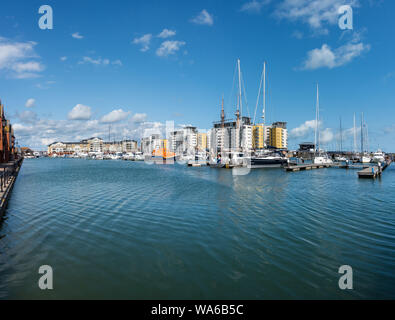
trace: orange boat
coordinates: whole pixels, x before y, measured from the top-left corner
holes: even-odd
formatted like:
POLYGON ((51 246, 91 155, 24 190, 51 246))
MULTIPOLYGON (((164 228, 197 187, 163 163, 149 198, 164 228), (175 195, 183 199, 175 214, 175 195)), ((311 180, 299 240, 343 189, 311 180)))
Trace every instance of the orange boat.
POLYGON ((152 156, 154 160, 158 160, 163 161, 163 163, 175 162, 175 153, 163 148, 160 149, 155 150, 152 152, 152 156))

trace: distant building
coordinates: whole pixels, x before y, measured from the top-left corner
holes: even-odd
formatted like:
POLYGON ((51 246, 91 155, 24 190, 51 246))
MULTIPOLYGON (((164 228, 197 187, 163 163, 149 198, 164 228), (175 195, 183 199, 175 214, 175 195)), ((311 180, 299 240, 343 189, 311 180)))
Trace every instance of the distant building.
POLYGON ((288 147, 288 134, 286 126, 288 124, 285 122, 276 122, 274 123, 273 123, 270 129, 270 142, 269 146, 273 148, 280 149, 287 149, 288 147))
POLYGON ((262 124, 258 124, 253 126, 253 137, 252 139, 253 149, 257 150, 262 149, 263 149, 270 144, 270 132, 271 126, 266 125, 262 124))
POLYGON ((17 158, 17 149, 15 145, 15 138, 13 129, 10 121, 5 118, 4 110, 4 106, 2 104, 0 99, 0 163, 5 163, 13 160, 17 158))
POLYGON ((161 149, 162 145, 162 141, 159 134, 153 134, 148 137, 142 138, 141 141, 141 151, 145 154, 152 154, 152 151, 161 149))
POLYGON ((248 117, 241 117, 239 127, 238 129, 236 120, 229 120, 217 122, 214 123, 214 127, 211 131, 211 142, 210 149, 215 152, 237 150, 246 150, 248 151, 252 149, 252 131, 251 119, 248 117))
POLYGON ((198 131, 196 127, 190 126, 186 126, 181 129, 176 131, 170 132, 170 150, 178 155, 186 153, 194 153, 198 147, 198 131))
POLYGON ((102 138, 94 137, 93 138, 81 140, 80 142, 54 142, 48 146, 48 155, 55 154, 53 153, 60 154, 89 153, 89 152, 100 153, 113 153, 120 152, 124 153, 137 151, 137 141, 132 140, 128 140, 109 142, 104 142, 102 138))
POLYGON ((304 152, 302 151, 313 152, 315 149, 315 144, 311 142, 305 142, 300 144, 299 145, 299 150, 297 151, 301 151, 304 152))
POLYGON ((202 152, 202 151, 206 151, 208 149, 207 136, 208 138, 207 133, 198 133, 197 138, 197 149, 202 152))

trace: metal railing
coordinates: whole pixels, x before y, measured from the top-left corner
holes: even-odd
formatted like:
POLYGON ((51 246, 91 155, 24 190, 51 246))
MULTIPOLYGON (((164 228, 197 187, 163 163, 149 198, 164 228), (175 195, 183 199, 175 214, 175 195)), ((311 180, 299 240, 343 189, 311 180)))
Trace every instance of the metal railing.
POLYGON ((0 173, 0 192, 4 192, 12 176, 14 176, 17 170, 20 166, 22 161, 23 161, 23 158, 21 158, 11 163, 13 164, 7 164, 2 166, 2 170, 0 173))

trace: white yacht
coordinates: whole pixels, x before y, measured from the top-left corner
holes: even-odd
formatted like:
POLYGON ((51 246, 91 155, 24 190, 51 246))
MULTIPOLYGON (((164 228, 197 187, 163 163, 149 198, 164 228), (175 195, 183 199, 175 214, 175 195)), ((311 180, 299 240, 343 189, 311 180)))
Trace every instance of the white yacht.
POLYGON ((327 154, 321 154, 316 156, 315 155, 313 162, 315 164, 333 164, 333 163, 332 159, 329 158, 327 154))
POLYGON ((136 152, 134 158, 135 161, 144 161, 145 159, 145 158, 142 152, 136 152))
POLYGON ((365 154, 363 154, 360 159, 360 162, 363 163, 370 163, 372 159, 370 158, 371 157, 365 154))
POLYGON ((377 152, 373 153, 373 157, 372 161, 376 163, 380 162, 384 162, 385 160, 385 154, 379 149, 377 152))

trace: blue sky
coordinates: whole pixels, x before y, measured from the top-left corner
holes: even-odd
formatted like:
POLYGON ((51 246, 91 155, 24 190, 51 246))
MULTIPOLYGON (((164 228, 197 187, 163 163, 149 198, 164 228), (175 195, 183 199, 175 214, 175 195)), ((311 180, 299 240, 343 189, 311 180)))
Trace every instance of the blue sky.
MULTIPOLYGON (((315 116, 315 83, 319 81, 320 87, 323 141, 328 149, 336 149, 340 116, 345 130, 352 127, 354 111, 358 122, 363 111, 368 126, 371 149, 383 148, 387 151, 395 151, 395 80, 394 1, 354 0, 296 0, 158 1, 34 1, 6 1, 0 3, 0 97, 13 124, 19 145, 42 149, 50 142, 62 140, 76 140, 96 135, 107 138, 110 124, 113 138, 139 138, 150 131, 162 130, 165 120, 174 120, 177 125, 190 124, 208 130, 219 117, 221 96, 225 96, 225 110, 229 118, 234 116, 235 98, 230 99, 236 60, 240 58, 250 115, 254 113, 263 60, 268 62, 268 81, 267 114, 268 121, 287 121, 290 134, 290 147, 295 147, 297 143, 314 138, 311 122, 315 116), (353 9, 353 30, 343 31, 338 27, 337 7, 349 3, 353 9), (38 25, 38 7, 48 3, 53 9, 53 30, 41 30, 38 25)), ((351 149, 352 138, 348 135, 343 144, 351 149)))

